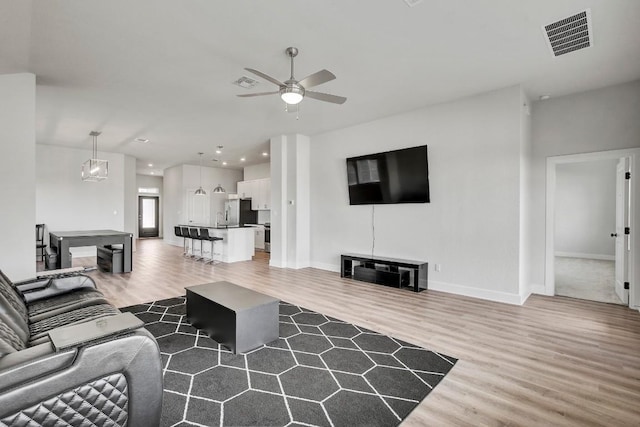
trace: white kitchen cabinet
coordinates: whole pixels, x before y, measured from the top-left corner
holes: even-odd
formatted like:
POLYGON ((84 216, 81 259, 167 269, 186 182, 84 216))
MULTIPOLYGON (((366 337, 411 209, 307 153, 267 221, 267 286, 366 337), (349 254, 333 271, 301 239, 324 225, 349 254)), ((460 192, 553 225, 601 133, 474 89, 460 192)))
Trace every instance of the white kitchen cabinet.
POLYGON ((270 210, 271 206, 271 183, 269 178, 260 180, 260 186, 259 190, 261 199, 260 200, 260 206, 259 210, 270 210))
POLYGON ((251 198, 251 210, 270 210, 271 206, 271 185, 269 177, 268 178, 262 179, 243 181, 238 182, 237 189, 238 196, 243 199, 251 198))
POLYGON ((250 184, 252 182, 250 181, 239 181, 237 184, 237 193, 239 198, 243 199, 250 198, 252 197, 251 192, 252 188, 250 184))
POLYGON ((260 189, 260 180, 252 180, 250 181, 244 181, 248 183, 249 192, 251 195, 252 202, 251 203, 251 210, 260 210, 261 202, 262 195, 260 189))

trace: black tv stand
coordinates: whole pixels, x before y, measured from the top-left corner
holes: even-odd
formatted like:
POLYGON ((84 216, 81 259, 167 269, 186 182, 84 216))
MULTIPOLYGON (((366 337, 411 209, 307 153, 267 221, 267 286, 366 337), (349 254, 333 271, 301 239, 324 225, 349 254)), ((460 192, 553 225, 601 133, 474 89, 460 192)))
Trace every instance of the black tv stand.
POLYGON ((341 277, 352 278, 359 280, 391 286, 397 287, 401 287, 405 286, 407 281, 404 273, 408 270, 412 272, 412 281, 408 283, 414 292, 418 292, 427 289, 428 263, 423 261, 417 261, 384 257, 373 257, 368 255, 348 253, 341 255, 341 277), (354 262, 360 264, 354 267, 354 262))

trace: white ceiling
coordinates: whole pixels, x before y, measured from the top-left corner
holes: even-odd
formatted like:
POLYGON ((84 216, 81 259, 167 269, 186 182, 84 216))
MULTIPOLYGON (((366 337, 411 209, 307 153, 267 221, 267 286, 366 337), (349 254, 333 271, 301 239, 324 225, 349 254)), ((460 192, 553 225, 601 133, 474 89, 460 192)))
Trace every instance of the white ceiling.
POLYGON ((248 164, 265 162, 261 152, 267 150, 269 137, 293 132, 311 135, 446 101, 521 83, 532 100, 543 94, 558 96, 640 78, 640 0, 426 0, 410 9, 403 0, 224 0, 36 0, 30 1, 0 0, 0 73, 31 71, 37 75, 37 143, 91 149, 90 130, 100 130, 99 150, 123 153, 137 158, 139 173, 150 173, 149 162, 155 171, 181 163, 198 164, 197 151, 206 152, 206 166, 220 166, 212 161, 217 144, 225 147, 222 158, 232 167, 240 167, 239 157, 246 156, 248 164), (281 80, 288 78, 289 66, 284 50, 288 45, 300 48, 295 71, 298 79, 326 67, 338 78, 313 90, 349 97, 343 106, 306 99, 300 104, 300 117, 286 112, 280 97, 237 98, 236 94, 277 90, 275 86, 264 80, 250 91, 230 84, 242 75, 253 76, 242 68, 252 67, 281 80), (595 46, 556 58, 552 57, 543 37, 542 26, 591 7, 595 46), (133 141, 136 137, 149 138, 148 145, 133 141))

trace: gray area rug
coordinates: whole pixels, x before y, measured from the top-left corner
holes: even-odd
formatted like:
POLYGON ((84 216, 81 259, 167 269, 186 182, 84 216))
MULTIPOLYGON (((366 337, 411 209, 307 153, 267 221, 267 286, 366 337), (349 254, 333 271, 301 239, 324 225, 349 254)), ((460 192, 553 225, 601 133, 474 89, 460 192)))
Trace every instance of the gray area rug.
POLYGON ((385 426, 397 426, 423 400, 454 366, 456 359, 284 302, 280 302, 280 339, 248 353, 235 355, 187 323, 185 313, 185 297, 178 297, 120 309, 131 312, 144 321, 147 329, 156 337, 162 354, 164 370, 164 394, 162 426, 385 426))

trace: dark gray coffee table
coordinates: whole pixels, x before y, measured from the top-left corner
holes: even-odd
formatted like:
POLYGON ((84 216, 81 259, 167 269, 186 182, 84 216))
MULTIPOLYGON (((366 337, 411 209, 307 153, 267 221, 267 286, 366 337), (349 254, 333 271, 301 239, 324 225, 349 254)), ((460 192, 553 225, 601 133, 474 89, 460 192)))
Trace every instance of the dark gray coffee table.
POLYGON ((234 354, 247 352, 279 338, 279 300, 229 282, 220 281, 186 288, 186 306, 187 318, 194 327, 206 331, 211 338, 230 349, 234 354))

